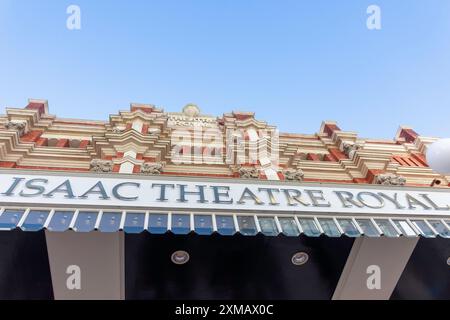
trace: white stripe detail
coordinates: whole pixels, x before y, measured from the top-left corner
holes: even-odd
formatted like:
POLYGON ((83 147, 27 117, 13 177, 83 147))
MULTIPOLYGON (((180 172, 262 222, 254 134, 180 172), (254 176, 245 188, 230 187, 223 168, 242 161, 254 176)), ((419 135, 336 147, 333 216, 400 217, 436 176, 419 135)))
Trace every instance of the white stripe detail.
POLYGON ((304 232, 303 228, 300 223, 297 216, 294 216, 294 220, 299 230, 300 234, 303 234, 304 232))
POLYGON ((30 211, 29 207, 28 209, 26 209, 24 213, 18 223, 17 226, 19 229, 22 226, 30 211))
POLYGON ((195 230, 194 226, 195 222, 194 224, 194 214, 192 213, 190 213, 190 229, 191 231, 195 231, 194 228, 195 230))
POLYGON ((235 232, 240 232, 239 224, 238 223, 237 217, 234 213, 232 216, 233 217, 233 221, 235 225, 235 232))
POLYGON ((44 229, 47 229, 55 213, 55 211, 56 210, 52 209, 49 214, 49 215, 46 220, 43 226, 44 229))
POLYGON ((95 230, 98 230, 103 214, 103 210, 100 210, 97 217, 94 227, 95 230))
POLYGON ((212 214, 212 222, 213 232, 217 232, 218 231, 217 228, 216 215, 214 214, 212 214))
POLYGON ((170 212, 168 213, 167 222, 167 229, 169 232, 172 228, 172 213, 170 212))
POLYGON ((145 212, 144 223, 144 230, 148 230, 149 220, 149 212, 147 211, 145 212))
POLYGON ((79 210, 77 209, 74 214, 74 216, 73 216, 68 228, 68 229, 73 230, 74 226, 78 216, 79 212, 79 210))
POLYGON ((254 215, 254 220, 256 228, 257 233, 261 233, 261 228, 259 222, 259 221, 256 215, 254 215))
POLYGON ((119 230, 123 230, 124 228, 124 226, 126 218, 126 211, 122 211, 121 219, 120 221, 119 230))
POLYGON ((277 216, 275 216, 274 219, 276 226, 278 230, 278 233, 282 233, 283 232, 282 227, 277 216))

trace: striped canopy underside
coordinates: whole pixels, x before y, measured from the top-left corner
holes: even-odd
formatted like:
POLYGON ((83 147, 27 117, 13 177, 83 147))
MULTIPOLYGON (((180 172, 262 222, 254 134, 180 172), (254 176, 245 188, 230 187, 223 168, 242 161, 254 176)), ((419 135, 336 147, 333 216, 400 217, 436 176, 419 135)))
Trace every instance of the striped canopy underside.
POLYGON ((425 219, 412 217, 407 218, 391 217, 376 218, 352 217, 317 216, 250 214, 221 214, 152 212, 87 210, 57 210, 17 209, 3 208, 0 212, 0 230, 12 230, 17 228, 26 231, 38 231, 44 229, 51 231, 60 232, 71 230, 78 232, 89 232, 93 231, 110 232, 140 233, 145 231, 155 234, 162 234, 169 232, 176 234, 187 234, 191 232, 201 235, 209 235, 215 233, 223 235, 233 235, 237 233, 248 236, 261 234, 268 236, 276 236, 282 234, 295 237, 301 235, 316 237, 323 235, 331 237, 339 237, 343 235, 354 237, 366 236, 371 237, 378 237, 382 236, 393 237, 405 236, 410 237, 439 237, 450 238, 450 219, 430 218, 425 219))

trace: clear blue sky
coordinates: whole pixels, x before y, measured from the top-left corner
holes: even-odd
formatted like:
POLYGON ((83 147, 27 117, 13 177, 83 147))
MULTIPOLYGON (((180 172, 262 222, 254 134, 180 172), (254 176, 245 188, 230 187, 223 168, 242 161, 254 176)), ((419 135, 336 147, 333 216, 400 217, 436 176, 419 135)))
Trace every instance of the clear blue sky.
POLYGON ((219 115, 232 110, 255 111, 258 119, 265 120, 287 132, 312 133, 317 131, 322 120, 336 120, 343 130, 358 131, 362 137, 392 138, 400 124, 410 125, 423 135, 450 137, 450 0, 371 0, 345 0, 340 1, 318 0, 185 0, 113 1, 97 0, 49 1, 0 0, 0 104, 2 114, 5 106, 23 107, 29 97, 49 99, 51 113, 60 117, 107 120, 110 113, 128 109, 130 102, 153 103, 169 111, 178 111, 188 102, 197 103, 205 114, 219 115), (366 27, 366 9, 371 3, 381 7, 382 30, 369 31, 366 27), (66 7, 71 4, 80 5, 82 30, 71 31, 66 28, 66 7))

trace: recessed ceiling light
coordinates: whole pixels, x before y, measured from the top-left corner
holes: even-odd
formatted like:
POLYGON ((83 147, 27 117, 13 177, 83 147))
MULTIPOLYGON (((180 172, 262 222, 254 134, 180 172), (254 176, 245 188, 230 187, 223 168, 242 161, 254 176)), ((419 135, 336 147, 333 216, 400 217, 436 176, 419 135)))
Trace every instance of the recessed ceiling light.
POLYGON ((171 255, 171 261, 175 264, 181 265, 186 263, 188 262, 190 258, 189 254, 186 251, 180 250, 176 251, 171 255))
POLYGON ((294 265, 301 265, 305 264, 308 260, 309 259, 309 255, 307 253, 303 252, 298 252, 293 255, 291 260, 294 265))
POLYGON ((449 265, 450 267, 450 256, 447 260, 447 265, 449 265))

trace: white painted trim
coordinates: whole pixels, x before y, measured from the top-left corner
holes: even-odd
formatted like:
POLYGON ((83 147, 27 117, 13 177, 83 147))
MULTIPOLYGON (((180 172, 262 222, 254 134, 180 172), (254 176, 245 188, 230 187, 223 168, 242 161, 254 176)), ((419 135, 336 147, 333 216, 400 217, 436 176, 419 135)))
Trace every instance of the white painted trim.
POLYGON ((313 217, 315 224, 316 222, 317 227, 321 234, 324 234, 324 231, 317 217, 315 216, 313 217))
POLYGON ((436 236, 440 235, 439 234, 434 228, 427 220, 428 219, 424 219, 426 225, 428 225, 428 226, 435 235, 436 236))
POLYGON ((148 230, 149 222, 149 211, 147 211, 145 212, 144 223, 144 230, 148 230))
POLYGON ((415 225, 409 218, 404 219, 407 221, 407 222, 418 236, 422 235, 422 236, 426 237, 425 236, 422 230, 415 225))
POLYGON ((233 221, 235 226, 235 231, 236 233, 241 231, 240 230, 239 224, 237 219, 237 215, 235 214, 233 214, 232 217, 233 217, 233 221))
POLYGON ((190 229, 191 231, 195 231, 195 227, 194 214, 192 213, 188 214, 190 215, 190 229))
POLYGON ((218 231, 217 226, 216 215, 214 214, 212 214, 212 224, 213 232, 217 232, 218 231))
POLYGON ((346 233, 344 231, 337 220, 337 218, 336 217, 332 217, 332 219, 336 225, 338 230, 342 236, 344 234, 346 233))
POLYGON ((17 228, 21 228, 28 215, 30 211, 29 207, 28 209, 26 209, 22 216, 17 224, 17 228))
POLYGON ((76 209, 74 214, 70 223, 69 224, 68 228, 69 230, 73 230, 74 228, 74 226, 78 217, 79 211, 80 210, 76 209))
POLYGON ((253 216, 256 229, 257 233, 261 233, 262 232, 261 229, 259 222, 259 221, 256 215, 253 216))
MULTIPOLYGON (((416 237, 420 234, 417 229, 409 220, 410 219, 394 218, 392 219, 391 220, 394 225, 396 225, 395 222, 396 221, 403 221, 407 224, 414 234, 413 235, 405 234, 402 232, 401 232, 403 236, 408 237, 416 237)), ((399 231, 401 229, 396 226, 399 231)), ((402 228, 404 229, 403 226, 402 228)))
POLYGON ((277 228, 278 229, 278 233, 282 233, 283 232, 282 227, 278 219, 278 216, 274 216, 274 220, 277 228))
POLYGON ((171 231, 172 229, 172 212, 168 212, 167 221, 167 231, 171 231))
POLYGON ((407 218, 405 219, 409 226, 413 228, 411 229, 416 233, 415 235, 416 237, 421 235, 421 231, 419 231, 417 227, 413 224, 409 218, 407 218))
POLYGON ((44 223, 43 228, 46 229, 48 228, 48 226, 50 223, 55 213, 55 211, 56 210, 52 209, 49 214, 45 222, 44 223))
POLYGON ((445 228, 446 227, 449 231, 450 229, 450 224, 447 224, 444 219, 440 219, 441 223, 442 222, 445 228))
MULTIPOLYGON (((443 219, 441 219, 445 226, 449 229, 450 229, 450 223, 448 223, 443 219)), ((448 221, 450 221, 449 219, 448 221)))
POLYGON ((362 228, 359 225, 354 217, 352 217, 351 220, 353 223, 355 227, 361 235, 362 236, 364 236, 364 232, 362 228))
POLYGON ((391 224, 398 234, 398 236, 399 238, 402 234, 401 230, 400 230, 392 220, 391 218, 386 219, 388 220, 390 224, 391 224))
POLYGON ((121 218, 119 226, 119 230, 122 231, 124 228, 124 226, 126 218, 126 211, 122 211, 121 218))
POLYGON ((301 234, 305 233, 304 232, 303 227, 301 225, 297 216, 294 216, 294 220, 297 226, 300 233, 301 234))
POLYGON ((372 223, 378 232, 380 236, 383 236, 384 235, 383 231, 378 225, 374 218, 369 218, 372 223))
POLYGON ((98 213, 96 221, 94 225, 94 230, 98 230, 100 225, 103 214, 103 210, 100 210, 98 213))

